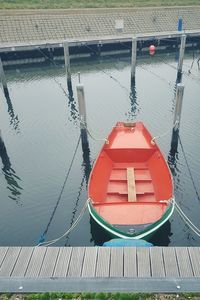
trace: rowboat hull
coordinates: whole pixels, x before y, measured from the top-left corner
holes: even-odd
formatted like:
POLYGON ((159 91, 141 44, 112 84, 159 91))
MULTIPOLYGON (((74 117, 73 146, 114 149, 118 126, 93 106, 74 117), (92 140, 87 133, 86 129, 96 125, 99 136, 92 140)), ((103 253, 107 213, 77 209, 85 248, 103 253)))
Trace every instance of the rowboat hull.
POLYGON ((95 221, 113 237, 128 239, 144 239, 148 240, 171 216, 174 209, 172 177, 168 166, 160 150, 145 127, 141 122, 135 123, 124 123, 118 122, 108 137, 108 142, 104 144, 90 174, 88 190, 89 198, 88 207, 90 214, 95 221))
POLYGON ((164 225, 169 219, 173 213, 174 209, 174 202, 172 198, 172 201, 165 213, 162 217, 161 219, 145 228, 145 229, 132 234, 126 233, 124 231, 120 231, 105 220, 99 215, 93 206, 91 202, 88 203, 88 209, 91 216, 97 224, 101 226, 110 236, 114 238, 133 239, 141 239, 150 240, 160 227, 164 225))

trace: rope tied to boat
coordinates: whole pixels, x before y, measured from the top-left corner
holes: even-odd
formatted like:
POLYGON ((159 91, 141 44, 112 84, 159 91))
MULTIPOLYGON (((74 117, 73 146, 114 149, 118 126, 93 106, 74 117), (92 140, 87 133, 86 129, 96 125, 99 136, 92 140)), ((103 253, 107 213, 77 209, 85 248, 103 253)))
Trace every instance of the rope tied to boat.
POLYGON ((82 120, 80 120, 80 122, 84 128, 82 129, 85 129, 90 137, 94 140, 97 141, 102 141, 106 143, 107 144, 109 144, 109 140, 106 138, 98 138, 95 136, 94 135, 91 131, 92 130, 89 130, 87 125, 86 122, 85 122, 82 120))
POLYGON ((189 228, 199 237, 200 237, 200 229, 195 225, 194 224, 186 215, 180 207, 176 202, 174 198, 171 199, 171 200, 174 205, 175 208, 177 212, 182 219, 189 228))
POLYGON ((79 223, 84 215, 85 212, 88 204, 91 199, 92 198, 88 198, 85 203, 80 212, 80 213, 77 218, 74 222, 70 227, 70 228, 65 231, 62 235, 57 238, 55 238, 55 239, 44 242, 38 244, 37 247, 41 246, 45 246, 47 247, 53 244, 54 244, 60 240, 64 237, 68 235, 79 223))
MULTIPOLYGON (((155 145, 155 140, 161 137, 163 137, 167 135, 171 132, 171 129, 168 130, 162 134, 155 136, 151 139, 151 144, 154 145, 155 145)), ((177 119, 173 126, 173 127, 171 128, 176 130, 179 122, 177 119)))

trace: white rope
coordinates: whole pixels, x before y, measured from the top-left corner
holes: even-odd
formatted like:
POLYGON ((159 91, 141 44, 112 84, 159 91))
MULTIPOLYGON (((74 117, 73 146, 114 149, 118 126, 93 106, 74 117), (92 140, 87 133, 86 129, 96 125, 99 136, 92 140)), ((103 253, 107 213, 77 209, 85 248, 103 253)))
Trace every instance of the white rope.
POLYGON ((88 198, 85 203, 79 215, 75 221, 68 230, 59 237, 55 239, 49 241, 43 242, 37 245, 38 246, 49 246, 55 243, 61 239, 69 234, 78 224, 82 218, 84 214, 87 207, 88 203, 90 199, 91 198, 88 198))
POLYGON ((106 138, 98 138, 95 136, 93 134, 88 128, 88 127, 84 121, 80 120, 80 123, 84 126, 84 130, 85 128, 87 132, 92 139, 96 141, 102 141, 106 143, 107 144, 109 144, 109 140, 106 138))
POLYGON ((180 207, 176 202, 174 199, 173 202, 177 211, 177 212, 180 216, 182 219, 191 230, 199 237, 200 237, 200 229, 194 225, 194 224, 186 215, 180 207))
POLYGON ((168 135, 171 131, 172 129, 176 129, 179 122, 178 119, 174 124, 172 128, 171 130, 171 128, 164 133, 157 136, 154 136, 151 140, 151 144, 154 145, 155 145, 155 140, 161 137, 168 135))

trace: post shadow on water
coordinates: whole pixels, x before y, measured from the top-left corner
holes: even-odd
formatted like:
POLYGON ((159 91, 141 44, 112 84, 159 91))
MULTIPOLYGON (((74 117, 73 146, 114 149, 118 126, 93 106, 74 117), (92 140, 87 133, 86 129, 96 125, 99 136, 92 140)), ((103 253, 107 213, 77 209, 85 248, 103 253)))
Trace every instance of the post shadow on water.
POLYGON ((18 177, 15 171, 11 166, 10 158, 9 158, 6 147, 2 138, 0 134, 0 155, 2 162, 3 166, 2 170, 6 181, 7 183, 7 188, 11 193, 8 197, 13 200, 17 202, 15 203, 20 203, 20 200, 21 192, 23 189, 20 185, 19 183, 21 180, 19 176, 18 177))
POLYGON ((8 109, 8 111, 10 118, 10 125, 12 125, 14 129, 14 130, 18 130, 19 132, 19 120, 17 115, 15 115, 15 114, 12 103, 9 93, 8 89, 7 87, 3 87, 4 95, 5 96, 8 109))
POLYGON ((130 92, 129 98, 130 100, 130 109, 127 115, 128 119, 131 119, 132 120, 137 117, 138 112, 139 114, 140 107, 137 101, 137 96, 136 85, 136 81, 134 77, 131 81, 130 92))
POLYGON ((78 111, 76 106, 76 102, 73 95, 73 90, 69 88, 68 89, 68 105, 70 112, 71 117, 73 121, 77 121, 78 119, 78 111))

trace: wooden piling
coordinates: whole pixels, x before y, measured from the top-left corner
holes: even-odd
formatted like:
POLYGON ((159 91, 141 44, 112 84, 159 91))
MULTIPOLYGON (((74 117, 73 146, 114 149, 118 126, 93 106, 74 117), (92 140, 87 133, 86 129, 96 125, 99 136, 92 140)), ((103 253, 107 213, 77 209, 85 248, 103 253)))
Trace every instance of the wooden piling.
POLYGON ((181 37, 181 43, 179 53, 179 58, 177 70, 177 78, 180 78, 182 74, 182 70, 183 62, 184 55, 186 42, 186 36, 184 33, 181 37))
POLYGON ((181 115, 182 107, 183 98, 184 90, 184 84, 180 83, 177 84, 176 100, 176 104, 174 118, 174 131, 179 130, 180 124, 181 115))
POLYGON ((84 85, 80 83, 77 86, 77 93, 79 109, 80 123, 81 128, 85 128, 87 124, 86 119, 86 107, 85 102, 84 85))
POLYGON ((178 83, 177 85, 176 98, 176 104, 175 109, 173 126, 171 142, 171 151, 174 153, 178 152, 177 151, 178 143, 179 131, 181 115, 183 98, 184 90, 184 86, 182 83, 178 83))
POLYGON ((77 95, 78 99, 79 113, 80 122, 81 134, 82 145, 83 149, 88 147, 87 129, 86 109, 85 101, 84 86, 84 85, 80 83, 77 86, 77 95))
POLYGON ((2 61, 0 56, 0 79, 2 83, 3 88, 5 96, 8 97, 9 95, 7 84, 7 83, 4 71, 2 61))
POLYGON ((72 92, 71 74, 70 65, 70 60, 69 49, 69 45, 68 41, 64 41, 66 42, 63 42, 64 53, 65 67, 66 70, 67 84, 69 92, 72 92))
POLYGON ((132 51, 131 66, 131 82, 134 82, 135 80, 135 75, 136 65, 137 49, 137 39, 138 38, 134 37, 132 39, 132 51))

